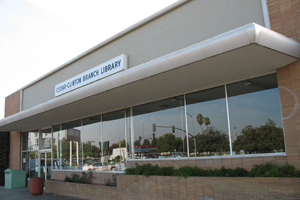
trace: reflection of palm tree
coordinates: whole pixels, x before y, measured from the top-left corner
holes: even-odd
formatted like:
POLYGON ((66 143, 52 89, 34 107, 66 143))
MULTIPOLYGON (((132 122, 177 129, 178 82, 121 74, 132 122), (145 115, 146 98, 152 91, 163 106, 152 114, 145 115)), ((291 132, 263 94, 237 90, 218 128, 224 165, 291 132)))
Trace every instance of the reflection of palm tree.
POLYGON ((203 133, 203 129, 202 125, 204 122, 204 116, 203 118, 202 114, 198 114, 196 118, 196 120, 200 126, 203 133))
POLYGON ((204 120, 204 122, 208 130, 208 125, 210 125, 210 119, 207 117, 205 117, 204 120))

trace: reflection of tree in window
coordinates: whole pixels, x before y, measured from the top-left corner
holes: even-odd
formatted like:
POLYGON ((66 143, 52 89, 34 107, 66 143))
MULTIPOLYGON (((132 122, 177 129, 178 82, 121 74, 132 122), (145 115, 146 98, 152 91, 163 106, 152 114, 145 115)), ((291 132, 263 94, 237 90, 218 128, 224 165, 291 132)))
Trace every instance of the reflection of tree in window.
POLYGON ((142 146, 150 146, 150 141, 148 139, 144 139, 142 146))
POLYGON ((151 146, 157 146, 158 139, 157 138, 153 138, 151 142, 151 146))
POLYGON ((172 133, 167 133, 162 136, 161 135, 158 139, 156 152, 173 152, 175 151, 182 152, 183 148, 183 142, 181 138, 177 137, 172 133))
POLYGON ((139 140, 136 140, 134 143, 135 148, 137 146, 141 146, 141 144, 139 140))
MULTIPOLYGON (((222 155, 230 150, 228 136, 225 132, 214 127, 210 127, 208 126, 212 123, 209 117, 205 117, 201 114, 197 114, 196 120, 200 126, 202 131, 202 134, 198 133, 195 137, 196 141, 197 152, 200 152, 200 155, 209 155, 213 152, 214 154, 218 154, 222 155), (206 128, 207 129, 203 131, 203 126, 202 128, 203 123, 205 124, 206 128)), ((194 151, 194 146, 192 138, 189 139, 190 147, 190 152, 194 151)))
POLYGON ((253 128, 251 124, 242 129, 241 134, 237 136, 237 137, 233 143, 233 150, 237 152, 237 153, 241 152, 250 153, 248 154, 257 153, 282 152, 285 151, 283 133, 283 129, 280 127, 276 127, 276 126, 275 122, 270 119, 268 119, 268 120, 265 124, 258 127, 253 128))
POLYGON ((196 141, 197 151, 200 152, 221 152, 221 156, 222 154, 222 152, 228 152, 229 150, 229 142, 227 134, 221 130, 219 130, 213 127, 210 127, 201 134, 198 133, 196 136, 196 141))

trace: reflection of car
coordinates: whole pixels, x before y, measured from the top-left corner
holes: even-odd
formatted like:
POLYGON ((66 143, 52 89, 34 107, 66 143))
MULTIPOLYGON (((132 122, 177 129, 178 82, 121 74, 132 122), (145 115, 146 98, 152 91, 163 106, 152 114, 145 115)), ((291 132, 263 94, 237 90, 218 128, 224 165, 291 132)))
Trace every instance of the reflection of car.
POLYGON ((103 163, 103 167, 102 164, 101 162, 96 162, 92 164, 90 164, 88 169, 94 170, 97 171, 102 171, 102 166, 103 168, 103 171, 107 171, 108 169, 108 164, 107 163, 103 163))
POLYGON ((89 165, 88 164, 84 164, 82 169, 84 170, 88 170, 89 169, 89 165))
POLYGON ((94 159, 93 158, 92 163, 95 163, 100 162, 100 159, 94 159))

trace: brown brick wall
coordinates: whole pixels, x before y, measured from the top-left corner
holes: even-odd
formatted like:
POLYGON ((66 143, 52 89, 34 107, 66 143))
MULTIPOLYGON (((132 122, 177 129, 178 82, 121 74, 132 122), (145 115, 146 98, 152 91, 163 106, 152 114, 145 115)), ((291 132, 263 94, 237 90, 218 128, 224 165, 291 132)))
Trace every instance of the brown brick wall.
MULTIPOLYGON (((9 168, 18 170, 20 169, 21 159, 21 133, 19 132, 11 132, 10 135, 10 147, 9 164, 9 168)), ((12 94, 5 98, 5 117, 7 117, 16 113, 20 112, 20 90, 12 94)))
POLYGON ((10 95, 5 98, 5 117, 7 117, 16 113, 20 112, 20 90, 10 95))
POLYGON ((278 81, 280 97, 283 122, 285 137, 286 150, 287 154, 287 159, 288 163, 294 165, 298 169, 300 169, 300 144, 299 146, 300 138, 300 60, 287 66, 281 68, 277 70, 278 81))
POLYGON ((103 199, 110 200, 117 199, 117 187, 114 187, 102 185, 85 184, 73 183, 69 182, 53 181, 48 180, 46 181, 45 182, 45 192, 48 193, 57 194, 65 196, 69 196, 78 198, 83 199, 87 199, 96 200, 103 199))
POLYGON ((267 0, 268 4, 269 14, 271 25, 271 29, 286 36, 297 40, 300 41, 300 0, 267 0))
POLYGON ((21 166, 21 133, 19 132, 11 132, 10 135, 10 146, 9 163, 9 167, 10 169, 14 169, 19 170, 21 166))
POLYGON ((162 200, 173 199, 238 199, 236 200, 247 199, 300 199, 300 193, 299 188, 300 178, 263 178, 241 177, 190 177, 184 178, 168 176, 151 176, 147 177, 143 176, 127 175, 117 175, 117 187, 111 187, 99 185, 80 184, 55 181, 45 181, 45 185, 46 193, 50 193, 86 199, 116 199, 120 200, 133 199, 160 199, 162 200))

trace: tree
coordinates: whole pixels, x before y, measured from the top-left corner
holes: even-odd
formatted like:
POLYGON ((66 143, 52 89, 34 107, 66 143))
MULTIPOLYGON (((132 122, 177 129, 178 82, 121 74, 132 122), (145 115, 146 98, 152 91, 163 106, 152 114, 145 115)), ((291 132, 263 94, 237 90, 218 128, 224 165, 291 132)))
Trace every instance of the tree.
POLYGON ((122 148, 126 147, 126 143, 125 139, 124 139, 120 141, 120 144, 122 148))
POLYGON ((172 133, 167 133, 158 138, 156 152, 167 152, 182 151, 183 149, 183 145, 182 147, 183 142, 181 138, 176 138, 174 134, 172 133))
POLYGON ((157 138, 153 138, 151 142, 151 146, 157 146, 158 139, 157 138))
POLYGON ((137 146, 141 146, 141 144, 139 140, 136 140, 134 143, 135 148, 137 146))
POLYGON ((142 146, 150 146, 150 141, 148 139, 144 139, 142 146))
POLYGON ((202 114, 198 114, 196 118, 197 123, 200 125, 202 132, 203 134, 203 127, 202 126, 204 122, 204 118, 202 114))
MULTIPOLYGON (((194 153, 195 151, 194 142, 194 138, 192 137, 188 137, 189 141, 189 153, 194 153)), ((184 140, 184 144, 187 144, 187 140, 185 135, 184 140)), ((187 145, 184 145, 184 149, 186 153, 187 151, 187 145)))
POLYGON ((204 120, 205 126, 206 124, 206 129, 208 129, 208 125, 210 125, 210 119, 207 117, 205 117, 204 120))
POLYGON ((214 127, 210 127, 201 134, 200 133, 196 135, 196 141, 197 151, 200 152, 224 152, 229 151, 230 147, 229 146, 229 139, 227 134, 221 130, 215 129, 214 127))
POLYGON ((235 140, 233 144, 233 150, 237 152, 239 152, 243 149, 245 153, 269 153, 275 150, 283 150, 285 149, 284 145, 284 141, 283 130, 282 128, 276 126, 275 122, 268 118, 268 121, 263 125, 259 127, 255 127, 255 128, 250 125, 247 126, 243 129, 242 129, 241 133, 235 140))

